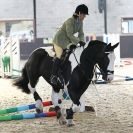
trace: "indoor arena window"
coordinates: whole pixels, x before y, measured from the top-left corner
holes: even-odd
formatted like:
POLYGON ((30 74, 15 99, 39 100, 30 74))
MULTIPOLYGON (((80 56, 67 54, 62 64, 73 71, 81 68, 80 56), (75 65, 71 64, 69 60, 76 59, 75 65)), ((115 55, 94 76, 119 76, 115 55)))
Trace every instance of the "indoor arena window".
POLYGON ((9 21, 0 21, 0 31, 4 37, 17 37, 21 40, 19 41, 25 41, 30 42, 34 40, 34 31, 33 20, 13 20, 9 21))
POLYGON ((122 18, 122 33, 133 33, 133 18, 122 18))

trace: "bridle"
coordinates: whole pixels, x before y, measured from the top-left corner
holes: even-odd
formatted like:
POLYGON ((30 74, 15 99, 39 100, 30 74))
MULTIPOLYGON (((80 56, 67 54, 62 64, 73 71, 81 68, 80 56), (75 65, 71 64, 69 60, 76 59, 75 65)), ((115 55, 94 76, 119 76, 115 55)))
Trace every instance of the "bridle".
POLYGON ((100 75, 99 76, 97 79, 98 80, 100 76, 101 75, 106 75, 106 78, 109 74, 110 75, 114 74, 114 71, 109 70, 108 69, 105 73, 102 69, 101 70, 97 64, 95 65, 94 74, 100 75), (97 72, 96 67, 100 72, 99 73, 97 72))

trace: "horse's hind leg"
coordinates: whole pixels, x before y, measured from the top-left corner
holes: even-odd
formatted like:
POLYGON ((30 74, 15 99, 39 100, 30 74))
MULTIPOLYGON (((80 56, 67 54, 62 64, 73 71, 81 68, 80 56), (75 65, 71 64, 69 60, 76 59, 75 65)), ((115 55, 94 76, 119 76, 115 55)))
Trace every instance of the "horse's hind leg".
POLYGON ((38 93, 37 92, 35 87, 38 81, 38 78, 40 77, 34 77, 32 74, 32 77, 29 82, 28 87, 30 91, 33 95, 36 102, 35 107, 36 105, 36 112, 39 113, 43 112, 43 107, 42 100, 38 93))
POLYGON ((28 86, 30 90, 33 95, 36 102, 35 104, 36 108, 36 112, 39 113, 43 112, 43 106, 41 97, 40 97, 35 88, 36 87, 31 87, 31 84, 29 82, 28 86))

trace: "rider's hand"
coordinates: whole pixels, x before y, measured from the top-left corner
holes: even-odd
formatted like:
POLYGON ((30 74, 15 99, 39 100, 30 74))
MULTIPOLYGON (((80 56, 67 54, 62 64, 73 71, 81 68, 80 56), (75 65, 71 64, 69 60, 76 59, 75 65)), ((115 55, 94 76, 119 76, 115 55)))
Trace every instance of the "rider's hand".
POLYGON ((80 47, 83 46, 83 48, 86 43, 82 41, 79 41, 80 47))
POLYGON ((69 49, 72 51, 76 48, 76 45, 70 45, 69 49))

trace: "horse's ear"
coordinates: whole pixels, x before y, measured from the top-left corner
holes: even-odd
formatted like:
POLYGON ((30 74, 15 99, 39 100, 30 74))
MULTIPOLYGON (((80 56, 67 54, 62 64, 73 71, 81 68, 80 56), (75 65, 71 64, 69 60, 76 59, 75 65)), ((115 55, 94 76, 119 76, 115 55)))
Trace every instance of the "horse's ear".
POLYGON ((116 45, 111 46, 111 43, 107 45, 106 50, 105 48, 105 52, 114 51, 114 50, 119 44, 119 42, 115 44, 116 45))
POLYGON ((119 44, 119 42, 114 45, 112 47, 113 51, 119 44))
POLYGON ((110 43, 106 45, 105 52, 113 51, 112 50, 111 43, 110 43))
POLYGON ((111 44, 111 43, 109 43, 108 45, 110 48, 111 44))

